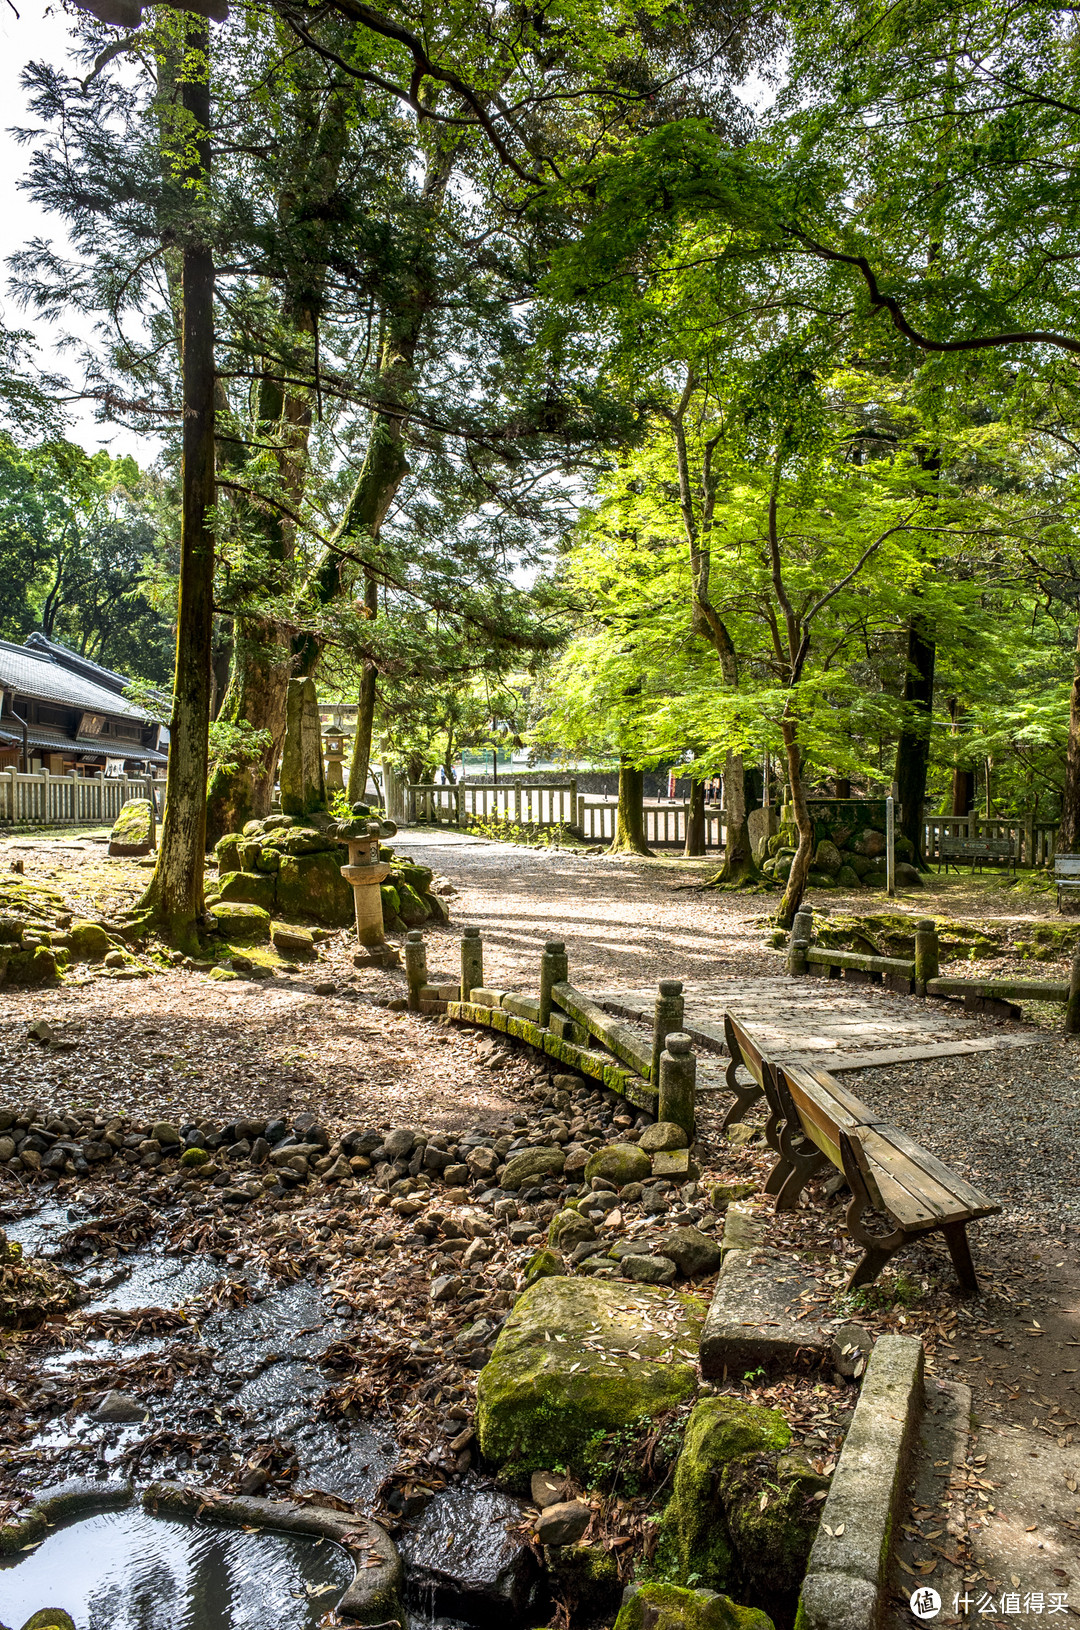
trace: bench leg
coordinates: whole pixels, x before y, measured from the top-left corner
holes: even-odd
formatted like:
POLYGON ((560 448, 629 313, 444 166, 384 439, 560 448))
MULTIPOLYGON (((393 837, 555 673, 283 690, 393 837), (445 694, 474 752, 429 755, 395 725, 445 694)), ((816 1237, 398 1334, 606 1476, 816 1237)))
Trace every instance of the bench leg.
POLYGON ((888 1248, 884 1246, 870 1245, 867 1249, 849 1278, 846 1287, 849 1291, 873 1282, 879 1275, 898 1247, 888 1248))
POLYGON ((864 1212, 875 1209, 849 1138, 842 1130, 839 1138, 844 1173, 852 1193, 845 1220, 849 1233, 864 1249, 864 1254, 849 1279, 847 1289, 851 1290, 873 1281, 882 1270, 888 1261, 911 1237, 901 1228, 896 1228, 890 1233, 874 1235, 863 1223, 864 1212))
POLYGON ((958 1222, 944 1226, 942 1230, 964 1295, 969 1296, 979 1296, 979 1288, 966 1231, 966 1223, 958 1222))
POLYGON ((763 1095, 762 1089, 755 1083, 746 1087, 731 1079, 735 1072, 734 1066, 729 1066, 726 1076, 726 1083, 734 1095, 734 1101, 730 1106, 723 1120, 721 1130, 725 1132, 732 1126, 741 1121, 749 1110, 763 1095))
POLYGON ((792 1166, 790 1161, 780 1154, 769 1175, 764 1186, 764 1193, 773 1196, 778 1194, 792 1171, 792 1166))
POLYGON ((792 1129, 786 1120, 779 1128, 781 1161, 770 1175, 769 1183, 777 1179, 775 1210, 779 1212, 795 1209, 800 1195, 811 1178, 830 1162, 811 1141, 792 1129), (786 1173, 780 1178, 781 1163, 786 1166, 786 1173))

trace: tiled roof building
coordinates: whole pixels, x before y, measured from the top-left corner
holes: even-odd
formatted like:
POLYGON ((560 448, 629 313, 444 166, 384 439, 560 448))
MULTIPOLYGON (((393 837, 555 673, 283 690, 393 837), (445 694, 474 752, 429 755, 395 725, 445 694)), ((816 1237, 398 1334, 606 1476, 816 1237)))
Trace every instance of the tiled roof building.
POLYGON ((21 646, 0 640, 0 768, 46 769, 54 774, 135 775, 159 769, 167 763, 168 730, 122 693, 130 681, 36 632, 21 646))

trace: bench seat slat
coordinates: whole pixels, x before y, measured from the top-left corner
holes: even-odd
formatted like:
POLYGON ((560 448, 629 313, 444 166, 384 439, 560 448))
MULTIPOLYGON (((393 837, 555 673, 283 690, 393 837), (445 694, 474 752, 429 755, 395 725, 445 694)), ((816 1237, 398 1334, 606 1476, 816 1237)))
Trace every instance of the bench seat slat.
POLYGON ((833 1076, 823 1066, 809 1065, 783 1064, 782 1068, 788 1080, 809 1078, 813 1085, 811 1089, 826 1093, 829 1099, 860 1124, 875 1124, 881 1117, 833 1076))
POLYGON ((881 1123, 872 1130, 881 1138, 883 1145, 887 1141, 894 1151, 893 1162, 894 1169, 900 1170, 899 1163, 904 1160, 922 1174, 922 1181, 928 1194, 933 1192, 931 1185, 935 1185, 951 1205, 969 1215, 989 1215, 1001 1210, 1000 1206, 950 1169, 901 1130, 890 1124, 881 1123))

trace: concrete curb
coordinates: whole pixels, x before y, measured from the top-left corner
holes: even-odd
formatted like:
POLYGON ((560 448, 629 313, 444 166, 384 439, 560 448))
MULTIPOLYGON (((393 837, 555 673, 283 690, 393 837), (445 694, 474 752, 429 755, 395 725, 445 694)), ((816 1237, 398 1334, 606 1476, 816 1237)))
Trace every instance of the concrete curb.
POLYGON ((860 1396, 832 1482, 802 1588, 795 1630, 878 1630, 885 1604, 893 1526, 924 1401, 924 1352, 920 1339, 885 1335, 875 1345, 864 1376, 860 1396))
POLYGON ((404 1627, 405 1617, 401 1602, 403 1567, 396 1547, 384 1528, 362 1516, 314 1504, 228 1494, 207 1488, 160 1482, 149 1485, 142 1494, 142 1505, 152 1513, 165 1511, 231 1526, 249 1526, 331 1539, 346 1551, 356 1568, 353 1580, 337 1604, 337 1611, 365 1625, 387 1630, 404 1627))
POLYGON ((81 1478, 67 1481, 42 1490, 36 1503, 26 1518, 0 1527, 0 1555, 13 1555, 28 1545, 45 1538, 51 1528, 97 1511, 120 1509, 130 1504, 134 1497, 133 1485, 126 1481, 102 1481, 81 1478))

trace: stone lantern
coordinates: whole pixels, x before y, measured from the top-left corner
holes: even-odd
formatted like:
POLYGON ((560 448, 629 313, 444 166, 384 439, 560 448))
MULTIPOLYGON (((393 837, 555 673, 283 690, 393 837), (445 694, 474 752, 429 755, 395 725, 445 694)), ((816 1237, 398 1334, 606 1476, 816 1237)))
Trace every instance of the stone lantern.
POLYGON ((393 948, 386 945, 384 934, 381 886, 390 873, 390 865, 380 860, 380 842, 398 832, 395 823, 370 818, 370 811, 366 805, 355 805, 353 819, 336 824, 332 834, 348 846, 349 864, 341 868, 342 875, 353 889, 358 943, 370 951, 384 953, 380 960, 391 954, 396 958, 393 948))
POLYGON ((328 791, 343 789, 345 783, 343 769, 345 754, 345 734, 339 726, 331 725, 323 730, 324 754, 326 765, 326 786, 328 791))

